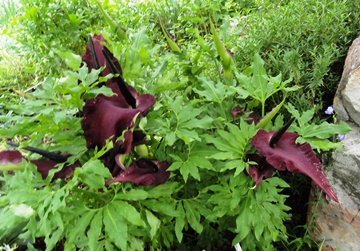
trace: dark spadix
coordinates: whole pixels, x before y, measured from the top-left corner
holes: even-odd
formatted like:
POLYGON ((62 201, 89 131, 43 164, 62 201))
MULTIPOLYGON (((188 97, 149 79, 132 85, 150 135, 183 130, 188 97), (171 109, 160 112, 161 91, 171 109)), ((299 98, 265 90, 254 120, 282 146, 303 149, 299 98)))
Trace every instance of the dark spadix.
POLYGON ((89 39, 90 47, 91 55, 94 66, 95 69, 99 69, 100 68, 97 56, 95 50, 94 42, 93 41, 91 35, 89 35, 89 39))
MULTIPOLYGON (((29 162, 33 164, 37 167, 37 171, 41 174, 44 179, 48 176, 49 171, 56 168, 57 164, 66 162, 69 156, 66 156, 45 150, 29 146, 22 148, 31 152, 39 154, 47 159, 39 160, 29 160, 29 162)), ((8 168, 8 170, 16 170, 16 164, 20 164, 23 158, 21 152, 16 150, 8 150, 0 152, 0 165, 9 165, 13 164, 12 168, 8 168)), ((54 174, 53 179, 54 180, 59 178, 63 179, 67 177, 72 174, 76 167, 80 167, 80 162, 76 162, 71 165, 64 165, 62 169, 54 174)), ((15 147, 19 147, 19 144, 11 142, 7 142, 8 145, 15 147)))
POLYGON ((294 120, 296 118, 292 118, 282 127, 271 137, 270 142, 270 146, 273 147, 274 147, 275 144, 280 140, 283 135, 287 130, 290 126, 294 120))
POLYGON ((102 52, 104 56, 106 61, 109 66, 112 73, 113 74, 119 74, 119 76, 115 77, 114 78, 117 83, 122 94, 126 101, 132 108, 136 108, 136 100, 132 94, 131 93, 127 85, 114 64, 111 60, 110 57, 104 49, 103 48, 102 52))
POLYGON ((283 171, 287 170, 294 173, 303 173, 312 179, 314 183, 318 186, 334 201, 338 202, 338 199, 334 191, 328 181, 321 163, 314 153, 309 143, 297 144, 296 140, 299 135, 296 133, 281 131, 280 136, 276 136, 272 147, 271 142, 277 132, 267 132, 264 130, 259 130, 257 134, 252 139, 251 143, 257 150, 260 156, 265 157, 267 162, 276 169, 283 171))
MULTIPOLYGON (((22 148, 31 152, 36 153, 50 160, 57 161, 55 162, 61 163, 66 162, 68 158, 68 157, 63 155, 52 152, 45 150, 29 146, 25 147, 22 148)), ((20 145, 16 143, 12 142, 7 142, 6 141, 7 145, 14 147, 19 147, 20 145)))

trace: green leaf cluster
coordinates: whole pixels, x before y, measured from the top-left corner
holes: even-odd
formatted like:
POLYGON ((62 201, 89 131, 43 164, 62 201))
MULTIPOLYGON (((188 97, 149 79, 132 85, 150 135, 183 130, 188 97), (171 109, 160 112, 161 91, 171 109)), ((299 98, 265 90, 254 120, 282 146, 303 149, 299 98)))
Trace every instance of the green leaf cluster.
POLYGON ((294 123, 289 129, 296 131, 300 136, 297 140, 298 143, 302 143, 307 142, 311 144, 312 148, 316 149, 319 151, 326 151, 339 148, 342 145, 341 142, 334 142, 335 140, 334 135, 344 135, 352 130, 349 125, 344 122, 341 122, 337 124, 329 123, 325 121, 319 124, 310 123, 312 118, 314 117, 315 107, 310 110, 306 111, 301 114, 293 105, 289 104, 286 107, 287 109, 296 119, 297 124, 294 123))
MULTIPOLYGON (((80 123, 81 118, 77 115, 81 112, 84 102, 84 98, 90 98, 100 93, 107 95, 112 95, 112 90, 104 86, 99 89, 97 85, 99 84, 98 77, 100 70, 93 70, 89 74, 86 65, 74 71, 66 71, 64 77, 60 78, 48 77, 37 86, 35 91, 23 93, 21 98, 15 103, 11 102, 4 105, 4 110, 9 112, 0 114, 0 135, 9 139, 16 137, 30 137, 33 146, 38 146, 42 144, 44 139, 47 138, 47 143, 52 143, 48 150, 60 151, 65 153, 78 154, 83 154, 86 150, 84 138, 80 123), (66 147, 71 143, 72 149, 66 147)), ((104 77, 102 81, 107 80, 104 77)))
POLYGON ((250 96, 261 104, 261 116, 264 117, 265 115, 265 106, 266 100, 272 96, 279 91, 283 91, 287 92, 292 91, 299 89, 298 85, 290 88, 285 86, 292 81, 292 77, 282 83, 282 74, 272 77, 268 76, 266 70, 264 66, 265 62, 261 58, 259 54, 255 54, 251 66, 246 69, 245 74, 237 74, 236 77, 239 82, 240 86, 245 94, 245 96, 250 96))
MULTIPOLYGON (((336 87, 338 79, 333 69, 338 67, 334 63, 340 59, 359 25, 352 11, 360 6, 353 1, 337 3, 333 1, 293 1, 273 2, 245 1, 240 4, 235 1, 158 1, 154 4, 104 1, 101 10, 96 8, 97 1, 23 1, 14 35, 22 46, 19 52, 26 64, 9 64, 8 68, 0 67, 1 72, 23 66, 21 78, 10 74, 0 78, 18 82, 10 91, 4 83, 4 94, 0 98, 0 134, 3 139, 13 138, 23 146, 30 145, 73 155, 71 161, 79 160, 83 166, 75 170, 74 175, 65 180, 42 179, 33 166, 24 161, 25 169, 0 175, 0 241, 9 243, 14 240, 34 249, 35 241, 43 239, 49 251, 62 243, 64 249, 73 250, 171 250, 196 247, 208 250, 218 248, 225 242, 229 232, 234 234, 233 244, 240 242, 244 250, 274 250, 275 242, 286 242, 287 235, 284 223, 288 218, 284 190, 288 185, 277 177, 265 179, 256 190, 252 179, 247 174, 248 161, 245 155, 255 152, 249 143, 260 127, 269 131, 279 129, 289 113, 297 119, 290 129, 300 134, 299 143, 308 142, 316 149, 324 151, 340 147, 340 143, 329 139, 335 134, 344 134, 350 130, 346 124, 313 123, 318 120, 316 109, 321 109, 325 101, 318 98, 336 87), (165 184, 154 187, 136 187, 131 184, 114 184, 108 187, 103 184, 112 176, 98 158, 113 146, 89 152, 86 148, 80 124, 83 100, 99 94, 111 95, 110 90, 104 87, 99 88, 98 71, 89 72, 85 66, 78 68, 88 33, 103 32, 109 48, 120 61, 124 79, 140 93, 151 93, 158 99, 156 104, 146 117, 139 119, 139 126, 147 135, 147 145, 150 157, 171 162, 171 177, 165 184), (257 126, 246 123, 249 112, 259 112, 265 119, 257 126), (233 120, 230 111, 236 106, 244 110, 245 114, 233 120), (26 87, 49 74, 34 92, 26 87), (126 29, 126 39, 120 42, 114 36, 125 37, 120 25, 126 29), (108 33, 103 28, 109 25, 112 33, 108 33), (315 102, 320 104, 315 110, 312 106, 315 102), (234 78, 227 77, 229 72, 234 74, 234 78)), ((39 157, 33 154, 30 159, 39 157)))
POLYGON ((256 134, 257 130, 254 124, 250 124, 250 125, 243 120, 241 120, 239 126, 230 123, 226 124, 228 131, 222 130, 218 130, 217 132, 220 136, 215 137, 208 135, 205 136, 206 141, 211 144, 213 144, 218 151, 214 154, 209 157, 216 160, 221 160, 223 163, 219 170, 221 172, 229 170, 235 169, 235 177, 245 170, 248 166, 245 160, 245 156, 248 150, 249 146, 249 142, 254 135, 256 134))

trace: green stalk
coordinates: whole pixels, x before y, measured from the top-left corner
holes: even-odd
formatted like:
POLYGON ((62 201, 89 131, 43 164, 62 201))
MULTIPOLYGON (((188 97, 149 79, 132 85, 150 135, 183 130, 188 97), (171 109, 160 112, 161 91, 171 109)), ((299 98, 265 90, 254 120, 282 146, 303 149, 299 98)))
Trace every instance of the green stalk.
POLYGON ((117 22, 114 21, 111 17, 105 10, 101 4, 97 0, 95 1, 98 6, 100 11, 103 15, 106 22, 107 22, 111 29, 117 36, 120 40, 125 40, 126 38, 126 34, 117 22))
POLYGON ((277 114, 284 103, 286 98, 286 94, 285 96, 281 103, 279 104, 275 107, 264 117, 261 120, 256 126, 259 129, 263 128, 271 121, 273 117, 277 114))
POLYGON ((163 34, 164 34, 168 44, 172 51, 173 52, 181 53, 182 52, 178 45, 171 39, 163 24, 161 19, 159 15, 159 21, 163 34))
POLYGON ((233 75, 230 65, 231 67, 231 60, 232 58, 227 51, 225 47, 221 41, 219 36, 215 29, 214 25, 210 19, 210 24, 212 35, 213 33, 213 38, 215 43, 216 49, 221 59, 222 64, 224 73, 225 80, 226 79, 231 81, 233 76, 233 75))
POLYGON ((25 165, 22 163, 16 164, 10 163, 8 164, 0 165, 0 171, 16 171, 23 170, 25 169, 25 165))

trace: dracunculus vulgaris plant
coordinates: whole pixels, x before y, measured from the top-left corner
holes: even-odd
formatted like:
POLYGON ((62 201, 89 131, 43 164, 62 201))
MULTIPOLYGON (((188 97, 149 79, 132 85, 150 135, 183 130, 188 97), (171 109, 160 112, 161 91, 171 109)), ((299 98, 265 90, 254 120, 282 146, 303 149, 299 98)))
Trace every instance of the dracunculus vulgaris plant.
POLYGON ((275 170, 285 171, 286 170, 293 173, 301 173, 306 175, 312 179, 315 184, 321 188, 326 195, 331 199, 338 202, 338 199, 327 178, 321 163, 314 153, 309 143, 297 144, 296 139, 300 136, 296 133, 286 131, 294 120, 293 118, 280 129, 275 132, 268 132, 262 129, 258 131, 256 135, 252 138, 251 143, 259 153, 247 156, 249 160, 257 163, 257 165, 249 165, 249 174, 254 180, 256 184, 255 186, 258 187, 263 179, 271 177, 275 170))
MULTIPOLYGON (((137 185, 152 186, 164 183, 169 178, 170 174, 167 170, 169 163, 150 159, 146 159, 146 154, 138 154, 141 158, 133 161, 127 168, 124 163, 124 159, 136 148, 142 148, 146 150, 145 141, 145 135, 142 131, 134 130, 137 118, 145 116, 151 107, 156 101, 152 95, 148 94, 139 95, 135 89, 127 84, 122 77, 122 70, 118 61, 104 45, 105 41, 101 34, 90 37, 90 41, 82 58, 83 62, 88 66, 89 72, 93 69, 102 69, 100 75, 105 76, 111 73, 115 76, 106 81, 105 85, 111 89, 113 93, 112 97, 100 94, 93 98, 85 100, 82 113, 83 117, 81 123, 86 141, 87 148, 92 149, 96 148, 101 150, 106 144, 107 140, 111 141, 113 148, 105 153, 102 157, 104 164, 110 171, 113 177, 105 183, 108 185, 115 182, 131 182, 137 185)), ((30 147, 25 147, 25 149, 39 154, 46 158, 46 160, 31 160, 30 162, 36 165, 37 169, 41 174, 45 178, 50 170, 55 168, 60 163, 65 163, 69 156, 54 153, 30 147)), ((3 170, 13 170, 21 168, 22 157, 20 152, 16 150, 7 150, 0 153, 0 163, 3 170)), ((74 164, 70 165, 65 164, 61 170, 55 173, 54 178, 64 178, 73 173, 74 169, 81 166, 78 160, 74 164)), ((9 142, 10 145, 15 145, 9 142)))

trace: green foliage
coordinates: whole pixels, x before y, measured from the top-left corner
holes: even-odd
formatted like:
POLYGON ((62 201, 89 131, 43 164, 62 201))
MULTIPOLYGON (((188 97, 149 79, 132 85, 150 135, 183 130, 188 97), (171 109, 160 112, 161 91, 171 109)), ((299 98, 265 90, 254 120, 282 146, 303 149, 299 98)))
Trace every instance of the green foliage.
POLYGON ((234 175, 237 176, 247 168, 247 164, 244 162, 246 151, 248 147, 250 139, 256 134, 257 130, 253 124, 249 125, 242 119, 239 127, 235 125, 231 124, 227 124, 228 132, 224 130, 218 130, 219 137, 215 137, 208 135, 205 136, 207 142, 213 144, 218 151, 210 157, 217 160, 222 160, 225 162, 223 167, 221 167, 219 171, 222 172, 229 170, 236 169, 234 175))
MULTIPOLYGON (((297 118, 290 129, 300 134, 299 143, 308 142, 318 151, 328 151, 342 146, 331 137, 349 132, 348 125, 323 122, 317 111, 330 101, 317 98, 333 93, 340 75, 334 65, 345 53, 346 47, 357 34, 358 21, 351 13, 360 8, 355 2, 319 1, 203 1, 158 1, 154 3, 126 1, 112 3, 104 0, 99 11, 96 1, 23 1, 19 14, 6 33, 16 39, 21 46, 14 51, 22 56, 18 64, 1 64, 1 87, 4 93, 0 98, 0 134, 3 140, 13 139, 23 146, 30 145, 72 155, 68 162, 78 161, 82 164, 69 179, 51 181, 51 176, 43 180, 33 165, 24 162, 25 169, 10 174, 5 172, 0 176, 0 244, 15 242, 32 247, 37 240, 43 239, 48 251, 60 244, 64 249, 109 250, 171 250, 196 247, 208 250, 219 249, 224 242, 240 243, 244 250, 273 250, 282 243, 300 247, 305 243, 311 245, 308 235, 289 240, 284 224, 288 219, 285 190, 289 186, 277 176, 264 180, 258 188, 254 189, 254 182, 247 173, 249 164, 246 155, 255 152, 249 143, 258 129, 277 130, 283 125, 284 118, 292 116, 297 118), (147 116, 140 119, 139 126, 147 135, 148 156, 171 162, 171 177, 165 184, 154 187, 137 187, 128 183, 103 185, 112 176, 99 157, 114 146, 109 142, 104 149, 87 150, 80 123, 83 100, 101 94, 112 95, 108 88, 99 88, 98 71, 89 71, 81 63, 80 57, 89 34, 101 29, 108 43, 108 47, 120 61, 124 79, 140 93, 150 93, 157 97, 157 103, 147 116), (265 118, 260 126, 246 123, 249 112, 257 112, 265 118), (236 106, 247 111, 239 118, 231 119, 231 109, 236 106), (127 39, 119 41, 116 37, 124 35, 120 27, 125 27, 127 39), (225 68, 235 74, 233 79, 225 77, 225 68), (25 91, 33 82, 38 85, 35 91, 25 91), (11 70, 22 73, 16 80, 11 70), (234 53, 229 60, 227 49, 234 53), (106 21, 103 17, 104 11, 108 14, 106 21)), ((35 155, 28 155, 29 159, 40 158, 35 155)))
POLYGON ((0 9, 3 14, 0 18, 0 27, 3 26, 7 26, 7 25, 11 19, 15 16, 17 8, 17 6, 15 2, 11 0, 4 0, 0 5, 0 9))
MULTIPOLYGON (((16 112, 16 116, 11 116, 5 113, 0 116, 0 121, 2 125, 0 129, 0 134, 9 138, 16 136, 29 136, 34 146, 41 144, 44 138, 50 137, 52 139, 47 143, 51 143, 50 149, 76 155, 84 153, 86 149, 84 145, 85 140, 82 136, 82 130, 80 124, 80 118, 76 116, 82 109, 84 97, 90 98, 100 93, 107 95, 112 95, 111 90, 105 87, 97 88, 99 70, 94 70, 88 74, 88 70, 85 65, 76 72, 70 71, 65 72, 66 76, 59 78, 49 77, 43 81, 33 93, 24 94, 23 98, 16 103, 9 103, 4 106, 4 110, 16 112), (72 148, 67 150, 67 145, 71 142, 72 148), (80 84, 77 83, 81 80, 80 84)), ((69 58, 74 58, 71 54, 69 58)))
POLYGON ((264 62, 258 54, 255 54, 252 65, 246 70, 246 74, 238 74, 237 79, 240 85, 243 90, 245 96, 250 96, 261 104, 261 116, 264 117, 265 115, 265 103, 268 98, 272 96, 276 93, 280 91, 296 91, 299 87, 295 86, 291 88, 285 87, 288 83, 292 81, 292 77, 284 82, 282 82, 282 77, 281 73, 275 77, 268 77, 268 76, 264 67, 264 62))
MULTIPOLYGON (((236 62, 249 61, 250 52, 261 51, 264 59, 269 67, 276 73, 282 72, 285 78, 293 74, 295 82, 303 87, 308 99, 313 100, 317 97, 321 97, 326 93, 335 91, 341 71, 336 73, 338 67, 335 63, 338 59, 346 55, 347 48, 353 39, 358 35, 359 31, 355 23, 347 22, 353 19, 350 9, 360 9, 358 4, 348 2, 344 5, 336 1, 315 1, 309 0, 301 3, 290 1, 279 1, 270 3, 270 1, 259 10, 259 14, 249 15, 244 19, 235 17, 239 24, 236 28, 237 33, 242 35, 240 39, 233 38, 229 43, 236 42, 236 48, 240 48, 239 53, 235 53, 234 57, 236 62), (248 53, 243 53, 244 47, 248 53), (332 20, 339 20, 336 24, 332 20), (321 20, 321 22, 314 22, 314 20, 321 20)), ((301 98, 294 94, 294 99, 301 98)), ((321 99, 315 101, 321 103, 321 99)))
POLYGON ((22 60, 27 60, 38 67, 31 69, 37 74, 43 77, 51 73, 58 73, 65 68, 63 63, 56 51, 65 51, 69 50, 78 53, 82 53, 87 40, 88 34, 95 29, 98 23, 100 14, 86 1, 34 1, 22 0, 18 13, 14 22, 15 24, 12 29, 8 29, 7 34, 15 38, 17 42, 21 44, 20 52, 22 56, 22 60))
POLYGON ((336 135, 344 135, 352 130, 351 129, 350 126, 344 122, 341 122, 337 124, 331 124, 325 121, 318 125, 316 124, 311 124, 310 120, 314 117, 315 107, 308 111, 304 112, 300 115, 299 111, 297 111, 293 105, 289 104, 287 106, 288 111, 296 118, 298 125, 293 124, 291 128, 301 136, 297 140, 298 143, 302 143, 306 142, 310 143, 312 147, 318 150, 326 151, 337 148, 341 147, 341 142, 332 142, 328 139, 336 135))

